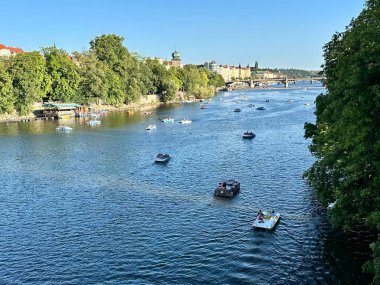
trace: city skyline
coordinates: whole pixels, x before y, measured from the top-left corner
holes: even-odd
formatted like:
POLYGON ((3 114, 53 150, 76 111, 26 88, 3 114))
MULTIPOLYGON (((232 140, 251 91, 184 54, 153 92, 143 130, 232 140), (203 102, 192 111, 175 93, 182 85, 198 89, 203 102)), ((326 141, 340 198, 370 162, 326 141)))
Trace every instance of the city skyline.
POLYGON ((296 68, 310 70, 318 70, 323 62, 323 45, 329 41, 334 33, 343 31, 352 18, 357 17, 364 5, 364 1, 323 0, 312 3, 299 0, 288 1, 287 3, 273 1, 267 2, 243 0, 232 3, 228 1, 203 1, 198 0, 189 2, 172 0, 160 1, 147 0, 137 3, 130 1, 110 1, 106 3, 86 0, 79 2, 68 0, 55 4, 45 1, 32 1, 20 0, 16 6, 8 2, 2 4, 3 22, 9 23, 2 32, 0 43, 21 48, 27 51, 34 50, 53 45, 70 52, 88 49, 90 40, 102 34, 115 34, 125 37, 124 43, 130 52, 136 52, 144 56, 170 59, 172 51, 177 50, 181 53, 183 63, 201 64, 213 60, 221 64, 252 66, 257 60, 260 67, 279 68, 296 68))

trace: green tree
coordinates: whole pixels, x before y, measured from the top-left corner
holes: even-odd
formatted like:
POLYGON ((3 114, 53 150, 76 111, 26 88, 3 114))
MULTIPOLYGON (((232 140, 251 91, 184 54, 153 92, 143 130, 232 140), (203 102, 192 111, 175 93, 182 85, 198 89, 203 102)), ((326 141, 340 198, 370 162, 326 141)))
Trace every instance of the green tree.
POLYGON ((215 72, 210 72, 208 76, 209 80, 209 86, 213 86, 217 88, 217 87, 221 87, 225 86, 225 82, 223 77, 219 74, 215 72))
POLYGON ((26 53, 17 54, 11 61, 9 71, 12 80, 13 92, 15 99, 15 107, 20 115, 25 115, 33 110, 33 103, 42 100, 50 89, 51 85, 51 79, 49 75, 46 71, 46 64, 44 59, 39 52, 24 52, 26 53))
POLYGON ((12 80, 10 76, 5 68, 3 63, 0 62, 0 112, 1 114, 8 113, 12 113, 14 110, 14 106, 16 99, 13 92, 12 87, 12 80))
MULTIPOLYGON (((380 0, 369 0, 360 15, 350 23, 345 32, 335 34, 329 43, 324 46, 326 85, 328 93, 317 97, 316 124, 305 124, 305 137, 313 139, 310 149, 317 159, 313 165, 305 174, 310 184, 314 186, 324 206, 329 202, 336 202, 335 206, 329 211, 333 225, 347 231, 357 224, 370 226, 380 229, 380 141, 380 82, 379 78, 380 70, 380 39, 379 35, 380 19, 380 0)), ((374 284, 380 284, 380 245, 379 241, 371 246, 374 251, 374 261, 366 264, 366 270, 375 273, 374 284)))
MULTIPOLYGON (((142 94, 148 93, 151 86, 148 79, 142 73, 143 68, 141 62, 135 57, 130 54, 125 46, 123 46, 123 42, 124 38, 113 34, 99 36, 90 42, 91 47, 90 50, 96 55, 98 59, 106 64, 112 73, 113 71, 118 78, 117 81, 121 82, 123 88, 114 88, 107 97, 112 100, 110 101, 120 102, 120 98, 123 98, 123 102, 126 103, 137 101, 142 94)), ((113 75, 107 78, 116 79, 113 75)))
POLYGON ((55 47, 49 47, 45 48, 41 48, 46 61, 47 71, 52 79, 51 89, 48 95, 49 99, 53 100, 57 100, 65 102, 74 101, 77 99, 79 82, 80 82, 80 78, 78 68, 71 57, 62 49, 58 49, 55 47))
POLYGON ((79 87, 79 91, 80 95, 77 101, 79 103, 97 103, 101 99, 106 100, 109 88, 109 86, 107 83, 107 67, 103 62, 99 61, 94 53, 89 51, 84 51, 86 52, 78 53, 79 52, 74 53, 75 58, 78 63, 79 67, 80 80, 79 87))

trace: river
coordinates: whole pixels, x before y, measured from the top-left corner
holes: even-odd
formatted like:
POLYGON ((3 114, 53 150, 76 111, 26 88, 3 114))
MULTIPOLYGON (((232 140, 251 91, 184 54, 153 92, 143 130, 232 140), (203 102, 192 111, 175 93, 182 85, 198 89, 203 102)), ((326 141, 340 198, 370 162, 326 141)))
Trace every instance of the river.
POLYGON ((361 273, 361 263, 368 255, 367 247, 355 249, 354 255, 347 251, 349 241, 331 229, 326 212, 319 204, 313 191, 302 178, 302 173, 315 161, 308 149, 309 141, 303 138, 303 123, 315 121, 315 97, 326 90, 319 84, 308 85, 305 81, 286 89, 264 89, 221 92, 202 110, 197 103, 175 104, 162 106, 147 116, 141 113, 129 116, 124 112, 112 112, 103 117, 99 126, 90 127, 83 118, 64 122, 74 128, 71 133, 60 133, 55 130, 59 121, 39 121, 24 123, 0 124, 0 284, 368 284, 368 276, 361 273), (258 231, 252 228, 253 220, 258 209, 278 210, 283 216, 273 232, 258 231), (219 181, 230 178, 241 181, 241 193, 233 199, 214 198, 213 191, 219 181), (154 164, 154 158, 159 151, 169 153, 173 158, 165 165, 154 164), (242 133, 247 130, 255 131, 256 137, 252 140, 242 140, 242 133), (159 121, 167 115, 177 120, 171 124, 165 124, 159 121), (182 125, 177 122, 185 117, 193 121, 192 125, 182 125), (144 130, 150 122, 158 126, 153 132, 144 130), (236 108, 242 108, 240 113, 232 112, 236 108), (265 111, 256 110, 260 106, 265 106, 265 111))

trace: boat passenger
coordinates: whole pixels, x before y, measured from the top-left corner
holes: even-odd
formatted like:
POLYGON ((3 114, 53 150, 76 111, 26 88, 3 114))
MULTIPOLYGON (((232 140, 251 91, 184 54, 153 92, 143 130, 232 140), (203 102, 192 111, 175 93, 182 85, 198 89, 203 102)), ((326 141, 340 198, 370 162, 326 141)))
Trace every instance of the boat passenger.
POLYGON ((276 216, 274 211, 272 210, 270 213, 270 217, 272 217, 276 216))
POLYGON ((263 214, 260 212, 257 217, 259 223, 263 223, 264 222, 263 219, 263 214))

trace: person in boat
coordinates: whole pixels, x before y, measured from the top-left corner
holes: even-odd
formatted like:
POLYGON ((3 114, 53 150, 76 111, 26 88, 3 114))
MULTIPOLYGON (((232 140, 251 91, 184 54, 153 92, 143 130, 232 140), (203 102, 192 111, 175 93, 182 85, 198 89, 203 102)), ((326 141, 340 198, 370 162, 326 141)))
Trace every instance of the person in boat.
POLYGON ((257 216, 257 219, 259 223, 263 223, 264 222, 263 219, 264 219, 263 214, 261 211, 262 210, 260 210, 257 216))
POLYGON ((276 216, 274 211, 272 210, 270 213, 270 217, 275 217, 276 216))

